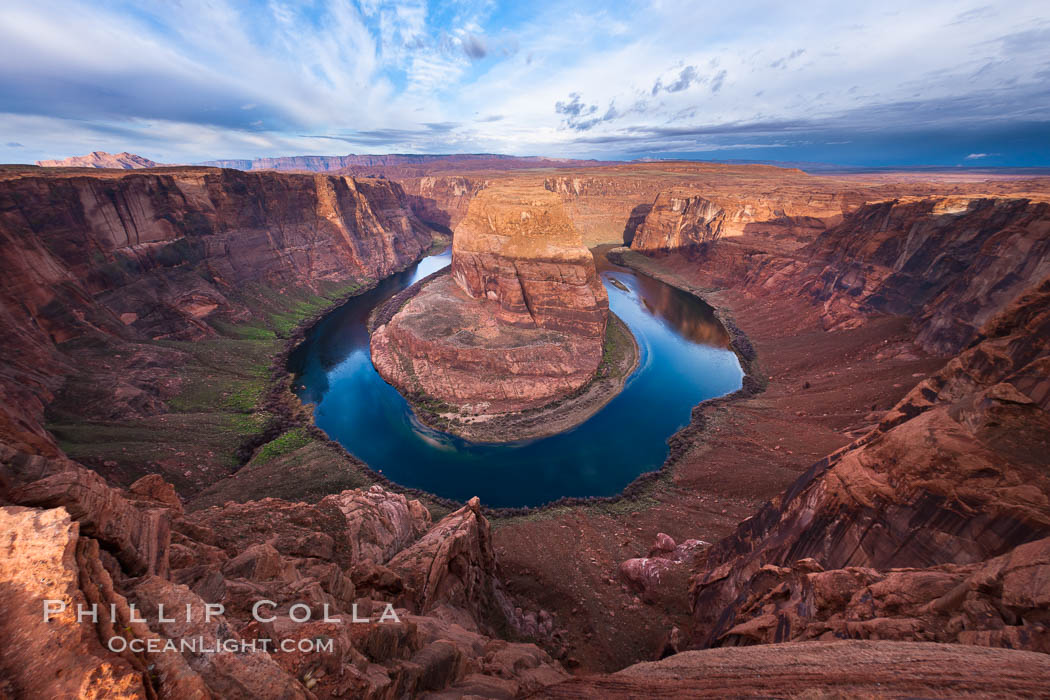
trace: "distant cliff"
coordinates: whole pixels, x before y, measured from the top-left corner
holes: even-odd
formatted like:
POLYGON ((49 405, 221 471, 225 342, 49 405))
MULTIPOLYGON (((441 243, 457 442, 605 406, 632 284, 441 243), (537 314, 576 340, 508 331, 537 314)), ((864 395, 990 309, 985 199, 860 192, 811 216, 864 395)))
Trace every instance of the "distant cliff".
POLYGON ((789 258, 759 256, 739 261, 740 267, 721 265, 727 276, 745 275, 755 293, 777 292, 804 295, 821 304, 826 329, 854 326, 876 312, 914 317, 918 343, 929 351, 946 355, 962 349, 974 338, 979 328, 1024 291, 1037 285, 1050 273, 1050 204, 1022 198, 977 197, 902 198, 866 204, 789 258))
POLYGON ((74 156, 59 160, 42 160, 35 162, 40 167, 65 167, 111 169, 140 169, 156 167, 160 164, 146 158, 126 152, 112 154, 102 151, 96 151, 84 156, 74 156))

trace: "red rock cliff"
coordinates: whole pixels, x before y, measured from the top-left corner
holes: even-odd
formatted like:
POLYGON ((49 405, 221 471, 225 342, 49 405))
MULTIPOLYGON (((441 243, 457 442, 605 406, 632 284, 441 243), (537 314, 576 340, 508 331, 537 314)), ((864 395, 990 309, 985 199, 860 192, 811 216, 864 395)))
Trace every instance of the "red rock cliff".
POLYGON ((502 186, 482 190, 472 201, 467 215, 457 228, 453 242, 452 274, 457 284, 473 298, 493 300, 498 304, 500 319, 510 324, 568 331, 592 337, 603 337, 609 300, 596 273, 592 257, 566 214, 559 198, 551 193, 534 188, 502 186))
POLYGON ((199 168, 180 168, 142 173, 90 175, 17 171, 0 178, 0 243, 4 251, 0 281, 0 313, 8 330, 3 339, 5 363, 0 372, 5 417, 0 432, 15 443, 43 449, 49 443, 39 426, 42 409, 69 366, 55 345, 93 334, 125 339, 198 338, 215 334, 205 320, 217 314, 244 320, 252 313, 238 298, 241 291, 258 284, 271 288, 315 288, 320 282, 376 279, 406 266, 431 245, 433 232, 411 214, 400 186, 388 181, 324 176, 241 172, 199 168))
POLYGON ((641 224, 635 231, 633 241, 629 244, 633 250, 645 251, 683 249, 695 249, 702 245, 717 240, 723 233, 726 223, 726 212, 711 201, 690 190, 677 188, 659 194, 641 224))

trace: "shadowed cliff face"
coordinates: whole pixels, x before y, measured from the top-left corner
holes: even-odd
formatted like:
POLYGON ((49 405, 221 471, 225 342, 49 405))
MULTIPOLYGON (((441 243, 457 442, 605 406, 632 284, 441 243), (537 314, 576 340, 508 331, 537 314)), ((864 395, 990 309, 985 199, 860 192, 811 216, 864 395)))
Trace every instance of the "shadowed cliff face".
POLYGON ((210 320, 247 321, 253 312, 243 295, 250 290, 313 289, 326 282, 377 279, 405 266, 430 246, 433 233, 410 213, 399 185, 385 181, 309 175, 253 174, 197 168, 135 174, 9 176, 0 181, 0 243, 5 251, 0 289, 0 309, 9 332, 5 334, 5 366, 0 368, 7 420, 4 436, 41 449, 48 441, 38 427, 42 408, 70 366, 59 345, 90 336, 125 340, 196 339, 215 335, 210 320))
POLYGON ((814 281, 803 286, 807 293, 824 302, 826 324, 832 326, 858 313, 880 312, 916 316, 919 343, 929 351, 941 353, 954 352, 969 342, 976 330, 1020 294, 1050 274, 1050 204, 1022 199, 962 198, 908 199, 868 204, 816 240, 806 251, 825 265, 814 281))
POLYGON ((822 638, 931 639, 1050 651, 1044 626, 1050 559, 1048 540, 1024 548, 1018 546, 1050 535, 1050 478, 1046 457, 1050 449, 1050 283, 1049 279, 1014 302, 983 327, 973 344, 909 393, 870 434, 815 465, 787 491, 741 525, 737 533, 711 549, 693 583, 694 643, 705 646, 822 638), (1024 596, 1003 591, 1021 585, 1032 586, 1024 596), (1017 579, 1023 569, 1029 585, 1017 579))
POLYGON ((808 297, 819 305, 825 330, 854 328, 875 314, 912 316, 918 344, 929 352, 946 356, 962 349, 976 336, 977 330, 1025 291, 1036 286, 1050 273, 1050 203, 1022 198, 974 197, 939 197, 882 201, 866 204, 805 246, 776 254, 752 247, 748 241, 738 246, 730 239, 710 250, 704 265, 719 284, 743 287, 756 296, 784 294, 808 297))

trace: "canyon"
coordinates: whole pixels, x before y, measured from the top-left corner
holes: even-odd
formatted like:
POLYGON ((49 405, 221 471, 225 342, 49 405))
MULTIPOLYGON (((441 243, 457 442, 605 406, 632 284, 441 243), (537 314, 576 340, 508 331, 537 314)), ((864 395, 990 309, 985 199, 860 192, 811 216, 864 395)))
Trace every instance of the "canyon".
MULTIPOLYGON (((495 186, 480 191, 454 233, 450 272, 424 282, 411 298, 394 297, 400 308, 388 318, 377 320, 371 343, 372 360, 382 377, 421 404, 436 401, 448 408, 441 413, 457 413, 460 420, 442 425, 448 431, 499 442, 538 436, 539 432, 510 429, 505 419, 530 409, 540 409, 583 388, 591 381, 603 358, 609 300, 596 272, 592 256, 581 243, 558 198, 546 190, 495 186), (484 430, 493 419, 500 428, 484 430), (456 422, 469 423, 461 429, 456 422)), ((577 415, 581 423, 616 392, 606 391, 577 415)), ((545 421, 533 419, 537 427, 545 421)))
MULTIPOLYGON (((2 692, 131 697, 394 697, 408 695, 507 697, 629 697, 652 691, 684 695, 840 693, 1002 696, 1043 692, 1050 619, 1050 444, 1050 179, 820 177, 784 168, 680 162, 500 167, 486 163, 385 163, 387 178, 188 167, 133 170, 0 167, 1 310, 4 323, 0 426, 2 692), (441 335, 427 324, 479 324, 601 341, 606 331, 601 285, 582 245, 615 244, 610 259, 706 300, 721 320, 746 373, 741 390, 699 405, 669 444, 665 467, 626 498, 526 512, 492 512, 476 500, 454 503, 393 485, 327 438, 290 390, 286 354, 320 315, 447 242, 453 230, 453 268, 376 313, 378 344, 411 317, 423 343, 441 335), (105 647, 113 634, 146 639, 333 639, 332 651, 197 655, 166 652, 143 659, 105 647), (222 617, 160 622, 156 610, 223 603, 222 617), (76 619, 75 603, 115 604, 119 624, 76 619), (322 607, 348 616, 354 603, 371 621, 348 627, 322 622, 322 607), (39 624, 41 597, 72 604, 46 627, 39 624), (276 621, 257 623, 250 608, 261 597, 275 602, 276 621), (562 236, 499 236, 500 229, 534 226, 562 236), (298 601, 319 613, 300 625, 289 614, 298 601), (386 602, 398 609, 399 623, 377 621, 386 602), (522 217, 523 192, 545 215, 522 217)), ((581 379, 595 359, 561 356, 555 364, 581 379)))

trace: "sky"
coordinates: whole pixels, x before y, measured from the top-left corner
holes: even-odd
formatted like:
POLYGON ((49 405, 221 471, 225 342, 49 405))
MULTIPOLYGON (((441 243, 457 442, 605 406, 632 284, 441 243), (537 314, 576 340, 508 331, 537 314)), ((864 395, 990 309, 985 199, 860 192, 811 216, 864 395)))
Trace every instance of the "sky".
POLYGON ((863 3, 819 0, 652 2, 462 0, 458 2, 351 0, 306 1, 256 0, 4 0, 0 5, 0 162, 30 162, 96 151, 129 151, 160 162, 189 163, 212 159, 347 153, 494 153, 601 159, 678 158, 821 162, 853 165, 1050 166, 1050 8, 1045 0, 974 1, 890 0, 863 3))

